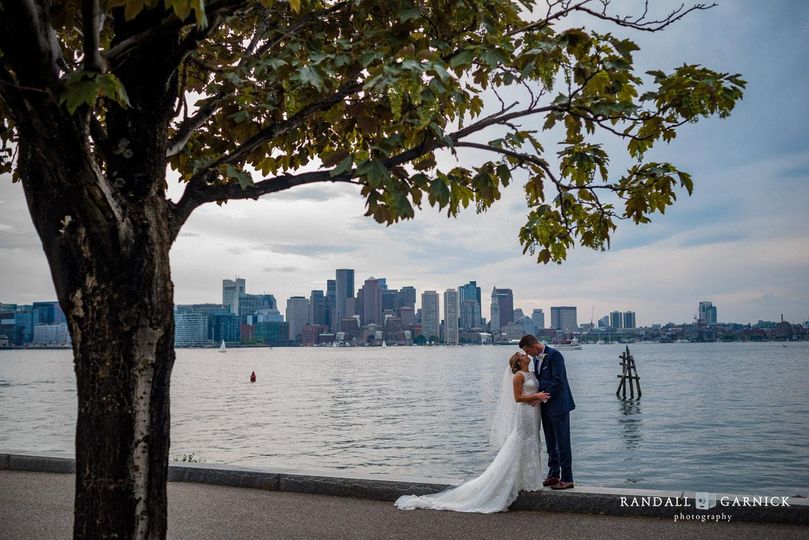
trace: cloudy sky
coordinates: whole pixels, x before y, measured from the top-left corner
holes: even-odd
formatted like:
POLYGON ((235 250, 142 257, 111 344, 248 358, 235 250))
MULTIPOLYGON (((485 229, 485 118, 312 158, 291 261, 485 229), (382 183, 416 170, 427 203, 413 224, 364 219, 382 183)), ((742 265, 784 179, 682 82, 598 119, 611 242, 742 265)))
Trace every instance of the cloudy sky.
MULTIPOLYGON (((710 119, 682 129, 676 141, 650 154, 649 159, 672 161, 693 174, 697 185, 692 198, 683 193, 675 207, 649 225, 622 224, 608 253, 576 248, 563 265, 537 265, 531 255, 522 256, 517 236, 527 210, 520 185, 513 184, 494 208, 480 216, 471 209, 452 221, 428 207, 411 221, 386 228, 363 216, 365 205, 353 186, 319 186, 300 188, 257 201, 241 201, 203 207, 192 216, 172 251, 176 303, 219 302, 222 278, 237 276, 247 279, 247 291, 275 293, 283 310, 285 298, 323 288, 337 267, 355 268, 358 285, 369 276, 386 277, 391 288, 407 285, 441 291, 476 279, 484 292, 483 314, 488 317, 488 296, 493 286, 513 288, 516 308, 549 310, 551 305, 576 305, 582 323, 615 309, 636 311, 638 324, 691 321, 701 299, 715 302, 721 321, 754 322, 761 319, 809 320, 809 45, 809 2, 720 0, 719 7, 693 15, 661 34, 629 34, 612 28, 614 34, 631 36, 642 46, 635 59, 643 69, 669 69, 684 62, 702 64, 716 70, 742 73, 749 84, 744 99, 728 120, 710 119)), ((3 176, 0 180, 0 302, 22 303, 55 298, 46 261, 30 221, 20 186, 3 176)), ((611 144, 613 175, 629 164, 617 145, 611 144)), ((171 185, 173 199, 182 191, 181 186, 171 185)), ((552 154, 555 136, 544 141, 552 154)), ((460 159, 475 159, 474 154, 461 154, 460 159)))

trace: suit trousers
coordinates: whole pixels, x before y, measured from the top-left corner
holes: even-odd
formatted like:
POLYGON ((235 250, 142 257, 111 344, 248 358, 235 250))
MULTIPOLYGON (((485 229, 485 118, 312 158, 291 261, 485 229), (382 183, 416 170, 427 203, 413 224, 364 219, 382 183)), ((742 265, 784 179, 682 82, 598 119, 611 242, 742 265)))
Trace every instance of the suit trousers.
POLYGON ((560 477, 561 471, 561 480, 565 482, 572 482, 572 458, 570 438, 569 412, 562 415, 550 415, 546 413, 543 406, 541 413, 541 419, 546 445, 548 460, 549 477, 560 477))

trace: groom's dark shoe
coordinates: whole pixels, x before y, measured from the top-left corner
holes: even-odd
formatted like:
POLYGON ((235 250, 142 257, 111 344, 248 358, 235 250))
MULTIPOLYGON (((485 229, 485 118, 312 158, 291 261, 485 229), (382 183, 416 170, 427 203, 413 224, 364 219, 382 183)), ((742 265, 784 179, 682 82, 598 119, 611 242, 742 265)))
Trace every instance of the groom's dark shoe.
POLYGON ((575 483, 571 482, 561 481, 556 484, 551 486, 551 489, 556 490, 560 490, 573 488, 575 483))
POLYGON ((543 486, 547 487, 549 486, 553 486, 559 483, 560 479, 556 477, 552 477, 548 476, 543 482, 543 486))

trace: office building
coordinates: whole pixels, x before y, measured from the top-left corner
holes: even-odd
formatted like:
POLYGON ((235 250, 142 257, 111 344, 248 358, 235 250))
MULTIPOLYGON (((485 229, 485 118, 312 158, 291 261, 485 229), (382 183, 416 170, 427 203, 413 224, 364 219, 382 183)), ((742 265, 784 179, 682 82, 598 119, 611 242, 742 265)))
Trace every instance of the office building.
POLYGON ((532 312, 531 319, 533 320, 534 324, 537 329, 545 329, 545 317, 543 309, 534 309, 532 312))
POLYGON ((175 346, 180 347, 198 347, 210 344, 212 342, 208 338, 208 314, 202 311, 184 310, 175 310, 175 346))
POLYGON ((363 325, 374 324, 380 326, 383 324, 382 315, 382 291, 380 281, 373 277, 371 277, 364 282, 362 290, 362 314, 361 321, 363 325))
POLYGON ((573 306, 556 306, 551 308, 551 328, 567 333, 578 331, 577 316, 577 308, 573 306))
POLYGON ((312 325, 326 325, 326 314, 327 310, 326 305, 326 297, 322 290, 312 290, 310 294, 310 311, 309 320, 312 325))
POLYGON ((612 328, 617 329, 623 328, 623 314, 619 311, 614 311, 609 314, 610 320, 610 324, 608 325, 612 328))
POLYGON ((460 327, 465 329, 480 328, 481 324, 481 289, 477 285, 476 281, 470 281, 469 283, 458 288, 460 309, 460 327))
POLYGON ((491 329, 492 333, 499 332, 502 327, 513 322, 513 294, 511 289, 499 289, 495 287, 492 292, 491 303, 491 329))
POLYGON ((444 293, 444 343, 450 345, 457 345, 459 342, 459 295, 457 290, 453 289, 447 289, 444 293))
POLYGON ((244 279, 237 278, 234 280, 224 279, 222 286, 222 304, 226 306, 231 313, 239 315, 239 297, 246 292, 245 289, 246 284, 244 279))
POLYGON ((623 313, 623 328, 632 329, 636 328, 636 317, 635 312, 631 311, 627 311, 623 313))
POLYGON ((289 332, 288 336, 290 341, 295 342, 300 342, 303 329, 305 325, 309 324, 309 302, 304 296, 294 296, 287 299, 286 314, 286 320, 289 326, 289 332))
POLYGON ((439 294, 435 291, 424 291, 421 296, 421 317, 422 335, 429 340, 438 340, 440 335, 439 324, 440 326, 439 305, 439 294))
POLYGON ((698 308, 698 319, 701 324, 709 325, 713 325, 717 324, 717 308, 713 305, 711 301, 700 301, 698 308))
POLYGON ((336 269, 335 292, 335 315, 333 323, 333 330, 339 331, 339 323, 343 318, 352 316, 356 313, 348 311, 347 300, 354 297, 355 288, 354 287, 354 269, 336 269))

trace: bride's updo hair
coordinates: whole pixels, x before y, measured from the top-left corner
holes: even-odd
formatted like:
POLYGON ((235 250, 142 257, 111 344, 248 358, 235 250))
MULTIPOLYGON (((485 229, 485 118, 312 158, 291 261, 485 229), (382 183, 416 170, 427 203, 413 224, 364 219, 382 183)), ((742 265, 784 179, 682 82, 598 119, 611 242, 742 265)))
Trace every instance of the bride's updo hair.
POLYGON ((525 356, 525 353, 517 352, 512 355, 509 360, 509 366, 511 367, 512 373, 517 373, 520 369, 520 359, 525 356))

